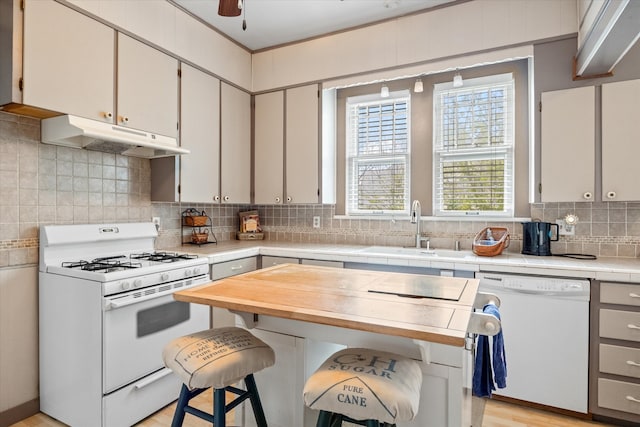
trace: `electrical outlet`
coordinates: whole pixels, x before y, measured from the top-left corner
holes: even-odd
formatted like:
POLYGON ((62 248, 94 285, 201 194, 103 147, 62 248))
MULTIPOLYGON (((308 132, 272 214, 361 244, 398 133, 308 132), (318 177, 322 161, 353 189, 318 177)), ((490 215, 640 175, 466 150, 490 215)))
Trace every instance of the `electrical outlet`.
POLYGON ((160 227, 160 217, 153 217, 152 220, 153 224, 155 224, 157 231, 160 227))
POLYGON ((320 216, 314 216, 313 219, 313 228, 320 228, 320 216))
POLYGON ((556 223, 559 227, 558 232, 559 235, 575 235, 575 225, 567 225, 565 220, 563 219, 558 219, 557 218, 556 223))

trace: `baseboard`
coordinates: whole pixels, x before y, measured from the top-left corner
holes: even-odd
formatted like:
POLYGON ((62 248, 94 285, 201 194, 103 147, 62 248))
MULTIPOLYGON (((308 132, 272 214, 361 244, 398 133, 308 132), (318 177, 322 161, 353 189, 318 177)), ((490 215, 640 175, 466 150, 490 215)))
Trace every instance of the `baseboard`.
POLYGON ((0 413, 0 427, 8 427, 20 421, 30 417, 38 413, 39 411, 39 398, 30 401, 22 404, 18 406, 7 410, 0 413))

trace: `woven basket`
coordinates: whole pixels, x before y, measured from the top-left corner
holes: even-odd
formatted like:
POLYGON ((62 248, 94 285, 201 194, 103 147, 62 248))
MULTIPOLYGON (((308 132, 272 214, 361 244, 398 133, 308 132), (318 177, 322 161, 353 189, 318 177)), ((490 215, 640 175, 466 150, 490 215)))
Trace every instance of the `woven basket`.
POLYGON ((208 216, 193 216, 187 215, 183 218, 185 219, 185 224, 189 226, 205 226, 207 223, 208 216))
POLYGON ((193 244, 194 243, 199 244, 208 242, 209 232, 205 228, 205 232, 196 232, 194 229, 191 236, 191 240, 193 244))
POLYGON ((472 249, 475 254, 481 256, 486 256, 490 257, 499 255, 509 246, 510 240, 508 229, 503 227, 487 227, 477 233, 472 244, 472 249), (494 240, 492 241, 487 240, 487 232, 490 228, 491 234, 494 240))

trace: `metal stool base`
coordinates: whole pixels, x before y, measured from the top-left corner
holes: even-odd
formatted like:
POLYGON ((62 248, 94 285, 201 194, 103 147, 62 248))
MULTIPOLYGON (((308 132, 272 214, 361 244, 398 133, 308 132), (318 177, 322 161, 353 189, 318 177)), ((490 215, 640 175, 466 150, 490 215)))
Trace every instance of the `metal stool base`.
POLYGON ((268 427, 257 388, 253 375, 251 374, 244 378, 247 391, 231 386, 220 389, 214 389, 213 415, 188 405, 190 400, 208 389, 208 388, 189 390, 187 386, 183 384, 177 403, 171 427, 182 427, 186 413, 190 414, 210 422, 217 427, 226 427, 226 413, 233 409, 247 399, 250 399, 251 404, 258 427, 268 427), (225 393, 227 391, 232 392, 238 396, 234 400, 227 404, 225 393))

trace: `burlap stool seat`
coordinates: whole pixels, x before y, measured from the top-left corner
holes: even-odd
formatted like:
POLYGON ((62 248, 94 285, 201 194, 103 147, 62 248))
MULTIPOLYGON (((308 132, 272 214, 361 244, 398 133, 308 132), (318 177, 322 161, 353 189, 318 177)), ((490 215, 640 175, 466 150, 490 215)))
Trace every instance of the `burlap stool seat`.
POLYGON ((422 378, 422 372, 418 362, 392 353, 360 348, 348 348, 335 353, 326 360, 306 382, 303 393, 305 404, 312 409, 320 410, 316 427, 340 426, 345 421, 369 427, 393 425, 401 421, 408 421, 414 419, 418 411, 422 378))
POLYGON ((258 427, 267 427, 266 421, 253 375, 253 373, 275 364, 275 355, 273 349, 245 329, 233 327, 206 330, 177 338, 165 346, 162 354, 165 365, 180 377, 183 383, 171 427, 181 426, 186 412, 215 424, 215 427, 225 427, 225 414, 248 398, 251 403, 258 427), (214 388, 214 407, 213 416, 188 405, 189 400, 208 389, 214 388), (229 391, 239 396, 227 405, 225 401, 225 391, 229 391), (247 391, 232 386, 243 378, 247 391))

